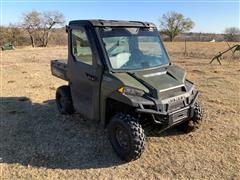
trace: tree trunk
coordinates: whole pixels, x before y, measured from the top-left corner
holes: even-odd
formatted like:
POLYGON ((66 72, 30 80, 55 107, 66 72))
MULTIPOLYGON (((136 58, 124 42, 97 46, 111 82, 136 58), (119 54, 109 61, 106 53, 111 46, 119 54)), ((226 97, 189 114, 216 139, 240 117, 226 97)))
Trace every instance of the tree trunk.
POLYGON ((30 38, 32 47, 35 47, 35 40, 32 34, 30 34, 30 38))
POLYGON ((46 34, 44 47, 46 47, 48 45, 48 41, 50 34, 49 30, 46 34))
POLYGON ((44 46, 45 48, 48 44, 48 41, 49 39, 52 27, 56 24, 56 22, 52 22, 48 28, 47 29, 45 34, 46 36, 45 37, 45 41, 44 46))
POLYGON ((173 42, 173 38, 174 39, 172 34, 170 34, 169 37, 171 42, 173 42))
POLYGON ((41 40, 41 44, 42 42, 41 46, 44 47, 45 47, 45 39, 46 33, 46 29, 44 27, 43 32, 43 34, 41 40))

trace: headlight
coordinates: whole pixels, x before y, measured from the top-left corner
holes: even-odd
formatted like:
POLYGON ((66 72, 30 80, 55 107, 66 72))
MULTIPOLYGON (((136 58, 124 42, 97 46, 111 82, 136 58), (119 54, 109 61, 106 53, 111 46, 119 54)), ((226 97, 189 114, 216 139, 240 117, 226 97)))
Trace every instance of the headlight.
POLYGON ((142 90, 131 87, 129 87, 123 86, 125 87, 120 87, 117 91, 123 94, 131 95, 136 96, 142 96, 146 93, 142 90))

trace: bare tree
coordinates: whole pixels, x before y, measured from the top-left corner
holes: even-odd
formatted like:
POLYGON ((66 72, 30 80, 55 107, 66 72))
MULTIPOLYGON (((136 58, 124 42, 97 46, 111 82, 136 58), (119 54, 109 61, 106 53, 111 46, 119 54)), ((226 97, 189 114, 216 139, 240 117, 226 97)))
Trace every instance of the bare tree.
POLYGON ((28 33, 29 34, 32 46, 33 47, 35 47, 37 43, 38 46, 46 47, 48 43, 48 38, 49 40, 50 33, 53 27, 57 25, 61 25, 65 22, 63 14, 57 11, 49 11, 41 13, 34 10, 33 11, 26 13, 22 16, 24 16, 22 25, 26 30, 28 33))
POLYGON ((40 39, 41 43, 41 46, 46 47, 48 43, 48 41, 51 31, 52 28, 57 25, 63 25, 65 23, 64 16, 61 12, 55 11, 47 11, 49 12, 44 12, 42 13, 41 22, 41 26, 39 30, 41 31, 41 35, 40 39))
POLYGON ((160 26, 161 32, 169 37, 170 41, 173 41, 176 36, 181 33, 184 32, 188 31, 194 27, 194 22, 189 18, 185 18, 184 15, 181 14, 176 12, 169 12, 165 14, 164 14, 161 19, 160 22, 160 26))
POLYGON ((226 28, 224 32, 225 33, 224 35, 224 39, 227 41, 240 41, 240 29, 236 27, 229 27, 231 28, 226 28))
POLYGON ((23 16, 23 20, 22 27, 25 28, 28 33, 30 37, 32 47, 35 47, 35 35, 37 31, 40 27, 41 21, 40 15, 41 15, 40 13, 34 10, 33 11, 25 13, 23 16))

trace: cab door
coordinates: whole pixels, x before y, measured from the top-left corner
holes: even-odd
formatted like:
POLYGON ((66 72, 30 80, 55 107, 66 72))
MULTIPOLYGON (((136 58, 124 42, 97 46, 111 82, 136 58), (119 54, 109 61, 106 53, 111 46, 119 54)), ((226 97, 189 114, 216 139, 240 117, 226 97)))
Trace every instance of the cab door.
POLYGON ((98 120, 100 116, 99 112, 100 106, 99 102, 100 94, 100 88, 102 76, 103 69, 101 65, 96 44, 94 41, 94 34, 95 36, 94 30, 87 26, 81 26, 76 25, 69 28, 68 34, 69 32, 69 44, 68 70, 67 74, 69 79, 73 104, 76 112, 82 114, 85 118, 90 119, 98 120))

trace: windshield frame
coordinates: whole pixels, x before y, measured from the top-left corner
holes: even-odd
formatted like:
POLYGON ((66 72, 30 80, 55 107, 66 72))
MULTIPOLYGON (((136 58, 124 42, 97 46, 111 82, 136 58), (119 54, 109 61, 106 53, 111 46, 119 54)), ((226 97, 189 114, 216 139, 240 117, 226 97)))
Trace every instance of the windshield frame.
MULTIPOLYGON (((100 43, 101 44, 103 53, 106 61, 105 61, 108 68, 111 72, 133 72, 149 70, 156 69, 162 67, 166 67, 172 64, 171 63, 169 56, 169 54, 167 52, 160 35, 158 30, 156 29, 158 28, 154 28, 153 32, 154 32, 159 39, 160 44, 162 48, 162 49, 166 55, 168 62, 168 63, 152 67, 147 68, 131 69, 114 69, 111 64, 107 50, 105 46, 104 45, 103 36, 102 38, 101 33, 100 31, 107 27, 96 27, 95 30, 96 28, 97 35, 99 39, 100 43)), ((115 28, 123 28, 125 27, 114 27, 115 28)), ((129 28, 138 28, 140 27, 130 27, 129 28)), ((124 28, 128 28, 128 27, 126 27, 124 28)), ((109 27, 111 28, 110 25, 109 27)))

